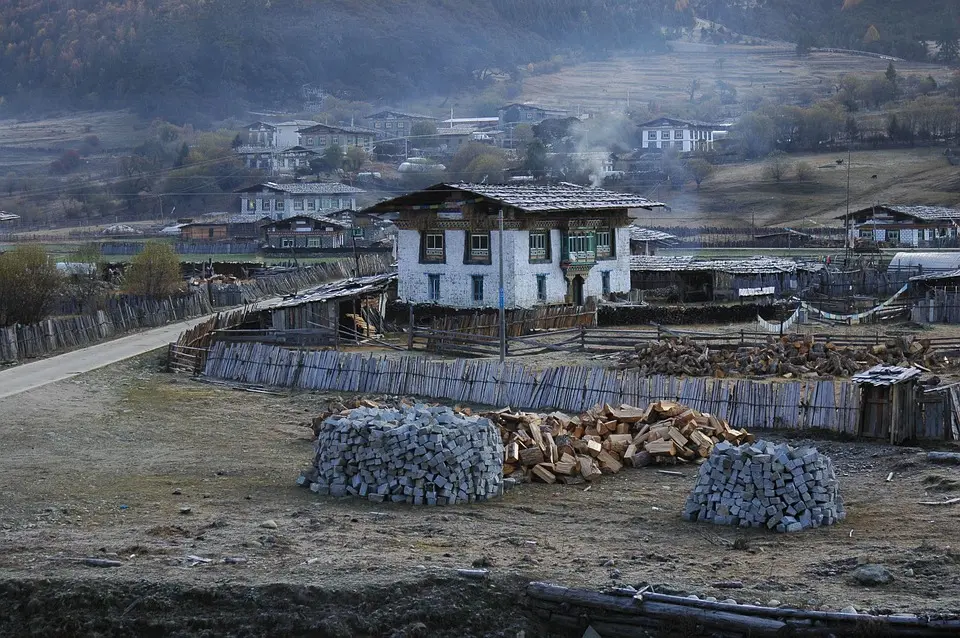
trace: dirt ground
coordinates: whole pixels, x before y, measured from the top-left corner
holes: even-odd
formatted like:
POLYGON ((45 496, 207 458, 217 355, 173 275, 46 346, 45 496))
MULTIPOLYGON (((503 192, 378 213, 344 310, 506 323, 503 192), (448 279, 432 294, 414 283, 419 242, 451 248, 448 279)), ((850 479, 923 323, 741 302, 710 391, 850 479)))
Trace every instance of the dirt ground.
POLYGON ((153 354, 3 400, 0 404, 0 594, 0 635, 48 635, 52 633, 192 635, 470 636, 546 635, 522 606, 522 585, 535 579, 594 589, 616 584, 657 583, 662 590, 765 603, 771 600, 834 611, 850 603, 862 610, 960 612, 960 548, 954 548, 960 506, 925 507, 917 501, 948 498, 960 492, 960 468, 928 465, 921 449, 861 443, 816 442, 837 464, 849 517, 837 526, 787 536, 686 523, 679 516, 694 471, 673 477, 650 468, 624 471, 589 486, 521 485, 494 502, 445 508, 417 508, 320 497, 293 484, 312 456, 310 420, 327 397, 317 394, 261 394, 211 386, 159 371, 159 359, 153 354), (897 579, 887 587, 868 589, 854 584, 849 572, 864 562, 885 564, 897 579), (492 577, 480 582, 458 578, 455 569, 487 565, 492 577), (88 567, 77 560, 88 556, 122 561, 117 568, 88 567), (743 589, 720 590, 712 583, 741 580, 743 589), (741 536, 748 549, 732 549, 741 536))

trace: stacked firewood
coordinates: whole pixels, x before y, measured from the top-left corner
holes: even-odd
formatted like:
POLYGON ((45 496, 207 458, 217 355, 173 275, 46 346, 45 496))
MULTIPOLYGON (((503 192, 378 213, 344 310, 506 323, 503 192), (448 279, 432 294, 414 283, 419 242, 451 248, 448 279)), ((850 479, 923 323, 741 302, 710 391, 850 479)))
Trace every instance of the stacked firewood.
POLYGON ((736 445, 753 441, 753 436, 746 431, 732 428, 723 420, 670 401, 657 401, 642 409, 625 405, 615 408, 609 405, 595 406, 582 415, 572 417, 559 412, 544 414, 512 411, 508 407, 485 415, 500 426, 504 447, 504 476, 544 482, 573 484, 594 480, 604 474, 615 474, 625 466, 639 467, 655 463, 696 463, 708 458, 716 442, 726 441, 736 445))
POLYGON ((900 337, 864 349, 840 347, 831 342, 815 342, 811 336, 793 335, 780 338, 771 337, 768 342, 760 346, 720 347, 700 344, 684 337, 652 343, 636 344, 635 351, 618 355, 620 369, 639 368, 643 375, 655 374, 724 377, 732 375, 766 376, 770 375, 792 378, 815 376, 835 376, 846 377, 879 364, 922 367, 933 370, 941 369, 943 361, 932 348, 929 341, 900 337))

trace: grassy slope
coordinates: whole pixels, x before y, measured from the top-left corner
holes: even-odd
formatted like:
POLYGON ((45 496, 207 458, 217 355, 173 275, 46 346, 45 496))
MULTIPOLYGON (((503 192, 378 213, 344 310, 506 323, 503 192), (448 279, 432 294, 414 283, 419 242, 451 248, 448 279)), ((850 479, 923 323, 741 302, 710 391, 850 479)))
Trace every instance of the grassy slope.
MULTIPOLYGON (((721 79, 736 86, 741 102, 753 95, 773 96, 778 92, 810 91, 814 94, 829 94, 833 82, 842 73, 868 74, 884 72, 889 62, 880 59, 842 54, 818 53, 802 58, 795 56, 793 47, 785 44, 757 46, 733 45, 717 46, 680 41, 671 43, 674 53, 662 55, 616 55, 607 60, 570 66, 555 73, 532 77, 524 80, 522 100, 557 106, 581 105, 590 108, 624 108, 628 89, 632 106, 654 102, 664 105, 686 101, 691 80, 700 80, 703 90, 713 89, 713 81, 721 79), (722 70, 715 64, 718 58, 724 58, 722 70)), ((901 74, 931 74, 939 82, 949 78, 950 69, 933 64, 901 62, 896 67, 901 74)))

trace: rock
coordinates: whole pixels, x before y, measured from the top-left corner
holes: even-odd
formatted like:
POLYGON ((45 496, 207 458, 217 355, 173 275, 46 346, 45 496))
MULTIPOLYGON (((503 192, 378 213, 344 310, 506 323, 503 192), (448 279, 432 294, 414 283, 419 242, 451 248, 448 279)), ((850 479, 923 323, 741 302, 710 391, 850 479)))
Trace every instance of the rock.
POLYGON ((857 610, 854 606, 850 605, 849 605, 842 608, 839 613, 846 614, 851 614, 855 615, 859 613, 858 612, 857 610))
POLYGON ((870 587, 884 585, 891 583, 894 579, 891 573, 884 567, 880 565, 868 564, 858 567, 853 573, 853 578, 861 585, 870 587))
POLYGON ((774 599, 772 599, 767 602, 767 606, 770 607, 778 607, 782 604, 780 600, 774 599))
POLYGON ((615 580, 620 578, 621 577, 621 573, 619 569, 612 569, 610 573, 610 578, 615 580))
POLYGON ((188 515, 192 513, 192 508, 188 506, 181 506, 179 509, 179 513, 182 515, 188 515))
POLYGON ((725 604, 731 604, 735 605, 738 604, 737 600, 730 598, 726 599, 725 599, 721 602, 725 604))
POLYGON ((278 525, 275 520, 270 519, 263 522, 260 525, 261 528, 270 529, 278 529, 278 525))
POLYGON ((182 494, 182 490, 178 488, 176 490, 175 488, 172 492, 173 495, 180 495, 182 494))

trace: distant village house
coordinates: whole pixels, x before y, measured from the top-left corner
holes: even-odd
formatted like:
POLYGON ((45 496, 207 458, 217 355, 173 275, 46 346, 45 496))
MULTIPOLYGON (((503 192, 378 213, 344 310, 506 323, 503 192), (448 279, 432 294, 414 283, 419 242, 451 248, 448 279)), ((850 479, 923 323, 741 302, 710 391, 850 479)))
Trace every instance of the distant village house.
POLYGON ((639 125, 641 136, 641 148, 646 149, 673 149, 682 153, 687 153, 695 151, 708 151, 713 149, 715 141, 725 138, 730 127, 729 124, 661 117, 639 125))
POLYGON ((267 248, 276 249, 296 249, 301 248, 314 249, 343 247, 346 226, 340 222, 322 215, 300 214, 283 219, 268 222, 263 228, 267 248))
POLYGON ((437 122, 437 118, 430 116, 387 109, 363 117, 365 123, 375 131, 378 138, 404 138, 409 136, 412 126, 418 122, 437 122))
POLYGON ((282 184, 268 182, 235 191, 240 195, 242 212, 248 214, 260 214, 278 220, 304 213, 311 213, 340 211, 346 208, 353 209, 357 207, 356 195, 365 192, 361 189, 337 183, 313 182, 282 184))
POLYGON ((849 233, 854 242, 882 243, 890 246, 935 247, 946 242, 952 242, 957 239, 960 220, 960 209, 938 206, 879 204, 854 211, 837 217, 842 220, 849 219, 849 233))

